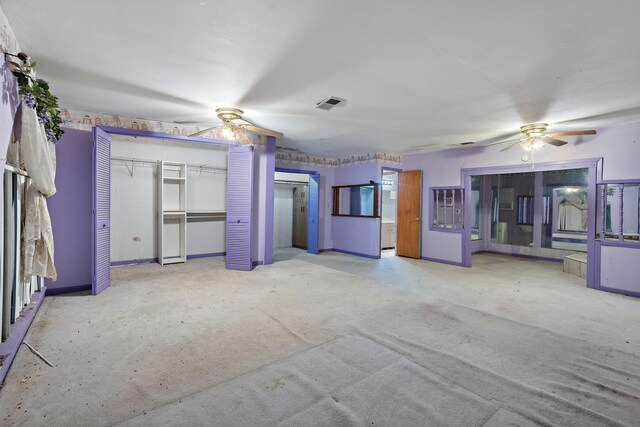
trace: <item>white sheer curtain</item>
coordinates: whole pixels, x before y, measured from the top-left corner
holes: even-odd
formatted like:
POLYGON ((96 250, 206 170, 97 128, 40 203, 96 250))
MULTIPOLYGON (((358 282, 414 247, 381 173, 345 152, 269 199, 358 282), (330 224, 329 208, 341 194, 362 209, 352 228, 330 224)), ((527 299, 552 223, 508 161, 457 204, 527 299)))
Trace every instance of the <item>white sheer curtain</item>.
POLYGON ((20 168, 26 171, 31 178, 25 195, 22 223, 22 263, 23 269, 22 273, 23 281, 31 280, 32 275, 48 277, 56 281, 57 275, 54 263, 54 246, 52 229, 46 198, 56 193, 55 182, 56 161, 55 156, 55 145, 47 140, 44 127, 39 121, 35 109, 29 107, 23 102, 21 106, 21 118, 20 133, 18 141, 20 168))

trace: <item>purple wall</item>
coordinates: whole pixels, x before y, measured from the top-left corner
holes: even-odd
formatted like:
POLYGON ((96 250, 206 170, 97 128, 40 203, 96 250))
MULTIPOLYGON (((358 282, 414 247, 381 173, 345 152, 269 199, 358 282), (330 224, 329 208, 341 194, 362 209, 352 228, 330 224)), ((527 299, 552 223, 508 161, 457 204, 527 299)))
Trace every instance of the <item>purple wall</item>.
MULTIPOLYGON (((380 218, 366 218, 333 216, 331 223, 333 235, 333 249, 371 257, 380 257, 380 218)), ((381 178, 381 171, 382 167, 380 163, 376 162, 372 163, 367 163, 345 167, 335 169, 334 185, 342 185, 363 184, 367 183, 371 180, 379 182, 381 178)))
POLYGON ((48 292, 68 288, 86 287, 92 284, 92 191, 91 187, 92 167, 92 132, 69 129, 65 129, 65 133, 56 146, 57 159, 56 194, 48 199, 48 203, 52 224, 55 246, 55 263, 59 277, 55 283, 47 279, 48 292))

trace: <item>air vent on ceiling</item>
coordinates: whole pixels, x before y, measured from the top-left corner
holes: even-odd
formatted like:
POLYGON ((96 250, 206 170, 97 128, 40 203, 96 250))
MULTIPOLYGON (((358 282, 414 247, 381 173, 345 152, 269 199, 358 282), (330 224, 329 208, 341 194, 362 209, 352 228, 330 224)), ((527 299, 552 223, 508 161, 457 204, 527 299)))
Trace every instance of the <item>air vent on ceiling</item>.
POLYGON ((474 144, 474 141, 466 141, 468 142, 463 142, 459 144, 461 145, 469 145, 474 144))
POLYGON ((338 105, 344 104, 346 100, 338 97, 333 96, 328 98, 324 99, 316 104, 316 108, 318 108, 324 110, 329 110, 338 105))

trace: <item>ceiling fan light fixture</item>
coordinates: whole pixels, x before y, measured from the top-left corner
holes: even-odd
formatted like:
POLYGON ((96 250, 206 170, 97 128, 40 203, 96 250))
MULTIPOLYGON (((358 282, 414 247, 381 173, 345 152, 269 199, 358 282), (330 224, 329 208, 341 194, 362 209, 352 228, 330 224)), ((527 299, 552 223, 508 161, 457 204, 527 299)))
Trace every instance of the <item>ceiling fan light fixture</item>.
POLYGON ((544 147, 544 142, 543 140, 538 138, 534 138, 532 145, 532 148, 535 149, 540 149, 544 147))
POLYGON ((221 131, 222 136, 226 139, 230 141, 236 140, 236 136, 234 131, 231 127, 227 122, 225 122, 221 131))

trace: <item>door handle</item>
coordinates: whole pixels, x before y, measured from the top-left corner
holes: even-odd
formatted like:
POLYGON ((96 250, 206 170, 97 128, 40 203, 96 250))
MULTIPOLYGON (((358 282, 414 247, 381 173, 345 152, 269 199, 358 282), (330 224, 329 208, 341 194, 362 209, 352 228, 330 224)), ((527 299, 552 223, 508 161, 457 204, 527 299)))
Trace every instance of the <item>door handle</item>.
POLYGON ((420 221, 420 218, 415 218, 415 221, 420 221))

